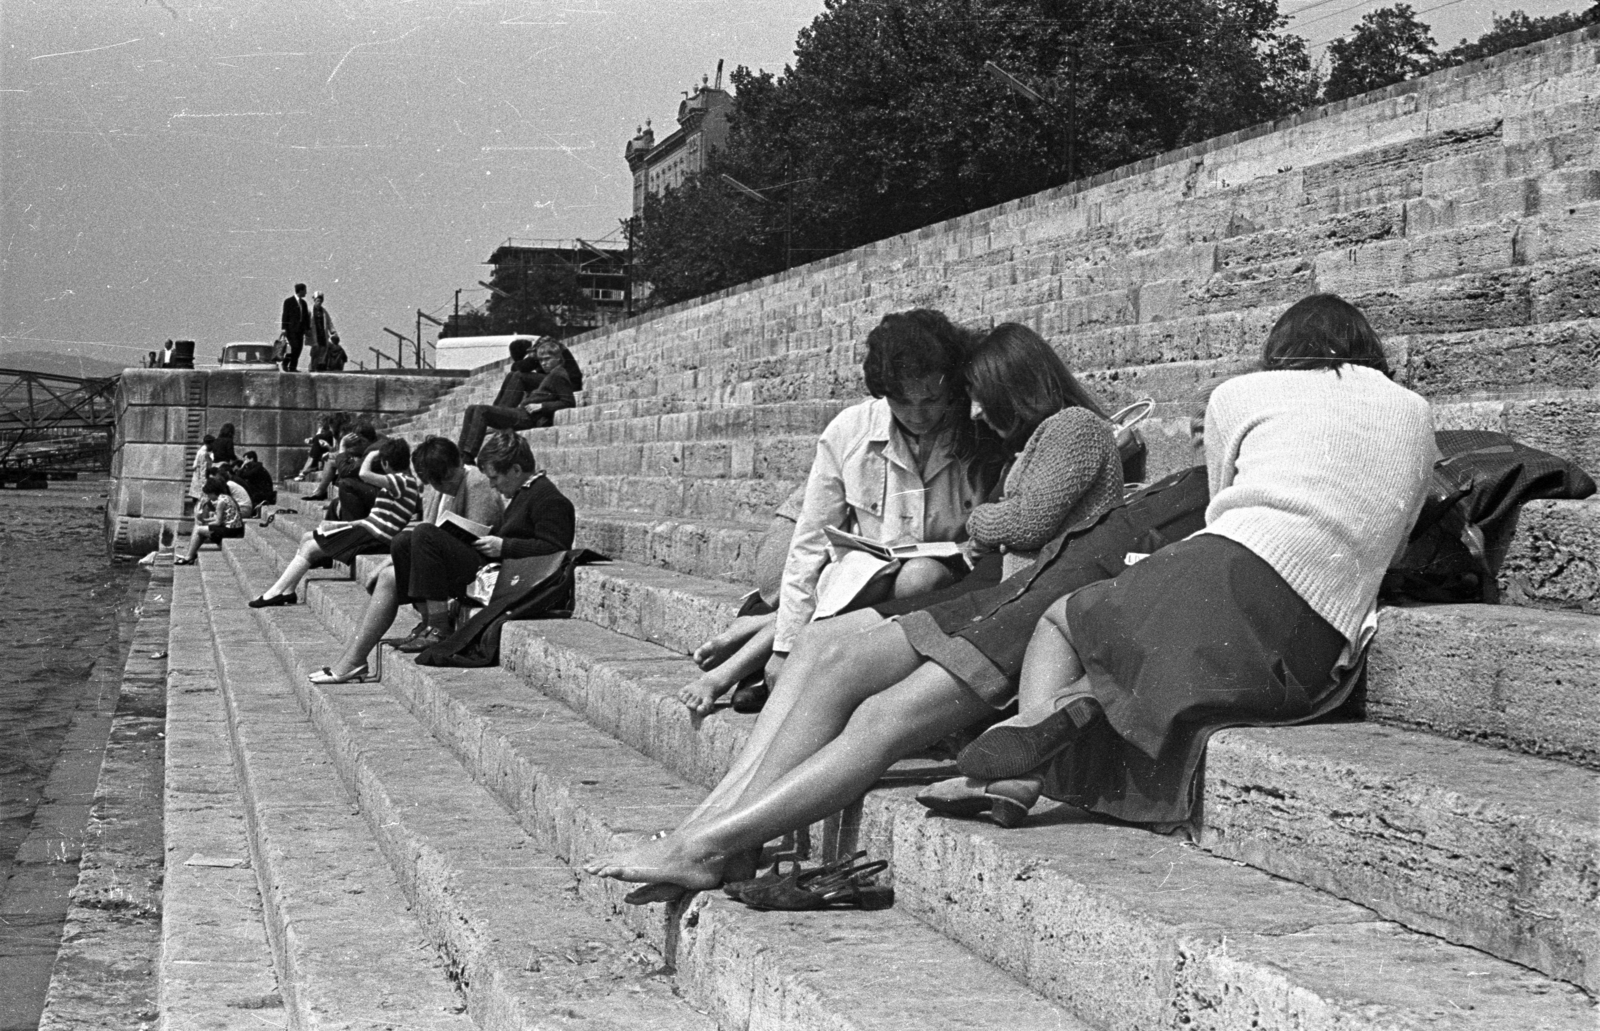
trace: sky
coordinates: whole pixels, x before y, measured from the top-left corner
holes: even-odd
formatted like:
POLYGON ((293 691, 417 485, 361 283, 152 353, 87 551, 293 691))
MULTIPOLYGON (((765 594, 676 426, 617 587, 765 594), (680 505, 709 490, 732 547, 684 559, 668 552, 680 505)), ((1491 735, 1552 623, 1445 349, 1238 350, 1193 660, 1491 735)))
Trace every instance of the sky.
MULTIPOLYGON (((223 343, 274 338, 282 299, 297 280, 323 291, 351 358, 372 361, 368 348, 396 349, 384 326, 411 335, 418 308, 442 318, 461 287, 463 304, 482 301, 487 255, 506 240, 614 239, 632 204, 623 146, 647 117, 661 136, 672 129, 680 95, 724 62, 779 71, 792 60, 795 35, 823 9, 817 0, 0 0, 0 367, 7 353, 50 351, 134 364, 168 337, 196 339, 199 362, 213 362, 223 343)), ((1587 0, 1417 0, 1413 5, 1443 48, 1488 29, 1492 11, 1519 8, 1537 16, 1587 6, 1587 0)), ((1283 0, 1294 30, 1319 48, 1386 0, 1283 0)))

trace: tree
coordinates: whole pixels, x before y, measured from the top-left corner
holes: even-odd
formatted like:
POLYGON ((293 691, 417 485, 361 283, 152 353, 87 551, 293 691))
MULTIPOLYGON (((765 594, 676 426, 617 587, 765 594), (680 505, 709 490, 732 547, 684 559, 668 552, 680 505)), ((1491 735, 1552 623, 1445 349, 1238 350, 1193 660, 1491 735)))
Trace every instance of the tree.
POLYGON ((1454 47, 1438 56, 1433 68, 1442 68, 1465 63, 1572 31, 1585 25, 1600 23, 1600 1, 1582 13, 1568 12, 1534 19, 1518 9, 1504 16, 1494 14, 1491 29, 1474 41, 1463 39, 1454 47))
POLYGON ((1365 14, 1348 37, 1339 37, 1329 44, 1330 72, 1325 88, 1325 101, 1333 102, 1413 78, 1430 70, 1435 44, 1428 26, 1420 22, 1409 4, 1399 3, 1365 14))
POLYGON ((738 67, 732 75, 736 102, 729 138, 713 169, 768 193, 773 204, 740 200, 703 180, 646 209, 642 261, 662 300, 685 297, 771 272, 786 250, 804 262, 1045 189, 1068 179, 1068 150, 1078 178, 1298 110, 1312 101, 1318 88, 1302 39, 1285 35, 1275 0, 889 0, 825 0, 824 10, 798 37, 795 62, 779 76, 738 67), (1020 97, 985 69, 990 60, 1031 87, 1042 100, 1020 97))
POLYGON ((576 267, 558 254, 532 249, 509 252, 505 261, 495 266, 489 281, 493 289, 487 303, 487 334, 506 334, 519 333, 562 336, 574 314, 591 312, 595 306, 593 300, 584 294, 578 283, 576 267))

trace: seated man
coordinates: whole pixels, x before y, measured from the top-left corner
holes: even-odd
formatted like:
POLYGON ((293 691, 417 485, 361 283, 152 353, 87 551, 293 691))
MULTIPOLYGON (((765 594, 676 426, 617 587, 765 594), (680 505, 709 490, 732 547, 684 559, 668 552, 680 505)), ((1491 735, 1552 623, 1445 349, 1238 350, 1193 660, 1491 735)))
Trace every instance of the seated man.
POLYGON ((277 503, 277 493, 272 476, 259 461, 256 451, 247 451, 244 455, 244 462, 233 472, 232 479, 246 490, 253 507, 258 509, 263 505, 272 505, 277 503))
MULTIPOLYGON (((472 405, 467 408, 458 446, 466 461, 472 462, 487 430, 491 428, 518 431, 553 425, 553 412, 575 406, 575 385, 559 341, 546 337, 534 346, 534 357, 542 374, 537 387, 525 394, 516 406, 472 405)), ((508 384, 502 387, 502 398, 509 396, 509 375, 508 384)))
MULTIPOLYGON (((480 469, 497 492, 509 501, 502 515, 491 522, 491 532, 470 546, 433 524, 425 522, 400 538, 390 552, 395 564, 379 574, 359 630, 335 663, 308 677, 315 684, 335 684, 366 680, 368 673, 366 657, 392 624, 402 599, 420 600, 426 605, 425 626, 404 645, 404 652, 421 652, 445 637, 449 601, 461 595, 482 566, 493 560, 519 558, 571 550, 575 525, 574 506, 537 468, 529 444, 512 433, 495 433, 484 443, 480 456, 480 469)), ((474 518, 470 510, 461 514, 474 518)))

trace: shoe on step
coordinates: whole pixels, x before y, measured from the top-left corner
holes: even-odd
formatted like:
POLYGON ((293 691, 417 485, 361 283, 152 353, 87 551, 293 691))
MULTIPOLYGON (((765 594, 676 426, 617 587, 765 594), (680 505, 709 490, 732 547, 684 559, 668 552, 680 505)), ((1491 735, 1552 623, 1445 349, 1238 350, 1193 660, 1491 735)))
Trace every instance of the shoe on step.
POLYGON ((263 608, 296 605, 298 600, 296 592, 289 592, 269 598, 262 596, 256 598, 247 603, 250 608, 263 608))

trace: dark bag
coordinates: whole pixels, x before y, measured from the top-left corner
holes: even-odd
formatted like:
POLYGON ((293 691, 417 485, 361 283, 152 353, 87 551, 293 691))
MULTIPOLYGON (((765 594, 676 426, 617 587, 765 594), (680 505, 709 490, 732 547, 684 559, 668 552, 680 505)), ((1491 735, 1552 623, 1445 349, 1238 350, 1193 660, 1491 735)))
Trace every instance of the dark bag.
POLYGON ((585 549, 503 561, 490 601, 449 637, 418 654, 416 660, 418 665, 475 668, 498 665, 501 635, 505 623, 512 620, 569 618, 575 599, 575 569, 577 565, 606 560, 604 556, 585 549))
POLYGON ((1405 551, 1384 577, 1379 597, 1386 601, 1465 602, 1496 603, 1499 597, 1497 575, 1515 535, 1518 514, 1524 502, 1542 498, 1582 499, 1595 493, 1595 483, 1581 468, 1556 456, 1519 443, 1498 432, 1472 430, 1438 431, 1436 439, 1443 458, 1435 465, 1422 508, 1405 551))

